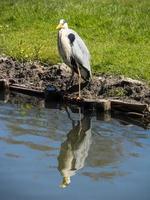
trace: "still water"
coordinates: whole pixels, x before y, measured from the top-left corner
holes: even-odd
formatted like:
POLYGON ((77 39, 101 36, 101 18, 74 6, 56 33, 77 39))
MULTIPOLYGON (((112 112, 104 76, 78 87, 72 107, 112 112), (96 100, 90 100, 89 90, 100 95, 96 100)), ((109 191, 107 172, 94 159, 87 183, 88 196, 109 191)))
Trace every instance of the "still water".
POLYGON ((150 130, 138 126, 126 121, 114 119, 109 116, 104 116, 87 113, 81 113, 81 109, 74 107, 71 108, 63 105, 57 105, 45 104, 44 100, 40 99, 25 97, 18 97, 14 95, 10 99, 6 96, 1 98, 0 105, 0 200, 32 200, 69 199, 73 200, 77 199, 96 200, 124 200, 128 199, 145 200, 150 200, 150 130))

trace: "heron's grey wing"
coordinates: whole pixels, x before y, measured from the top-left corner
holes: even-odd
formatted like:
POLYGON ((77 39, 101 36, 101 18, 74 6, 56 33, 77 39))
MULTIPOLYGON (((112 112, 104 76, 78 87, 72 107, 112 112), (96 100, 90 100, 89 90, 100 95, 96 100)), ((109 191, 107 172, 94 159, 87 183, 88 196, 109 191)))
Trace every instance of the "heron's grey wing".
POLYGON ((74 31, 70 29, 69 30, 68 37, 70 41, 72 50, 72 55, 76 62, 80 65, 80 69, 82 77, 85 79, 90 78, 91 76, 90 58, 90 54, 85 44, 78 34, 74 31))

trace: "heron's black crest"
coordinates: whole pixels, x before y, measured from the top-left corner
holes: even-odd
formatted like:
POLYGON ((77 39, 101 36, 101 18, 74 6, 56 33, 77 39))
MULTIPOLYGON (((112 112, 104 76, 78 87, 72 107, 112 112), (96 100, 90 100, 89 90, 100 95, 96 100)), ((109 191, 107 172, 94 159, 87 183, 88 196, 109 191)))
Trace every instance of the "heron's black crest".
POLYGON ((69 39, 71 44, 73 44, 73 43, 75 39, 75 35, 72 33, 71 32, 68 36, 69 39))
POLYGON ((67 21, 63 19, 63 24, 67 23, 67 21))
POLYGON ((65 21, 67 20, 62 19, 61 18, 59 23, 62 24, 68 23, 65 21))

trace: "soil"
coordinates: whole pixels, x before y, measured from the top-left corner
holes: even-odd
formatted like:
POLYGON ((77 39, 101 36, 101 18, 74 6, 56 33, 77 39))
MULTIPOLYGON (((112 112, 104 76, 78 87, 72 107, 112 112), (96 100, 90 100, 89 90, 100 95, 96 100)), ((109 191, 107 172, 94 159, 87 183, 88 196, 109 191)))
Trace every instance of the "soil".
MULTIPOLYGON (((7 56, 0 56, 0 79, 5 79, 11 84, 18 84, 26 86, 26 87, 40 90, 44 90, 52 87, 59 91, 65 92, 63 93, 69 96, 74 97, 78 95, 78 76, 79 75, 75 74, 74 78, 69 88, 68 87, 69 80, 71 75, 71 69, 64 64, 59 64, 51 66, 45 63, 38 61, 27 62, 23 61, 19 61, 7 56)), ((81 93, 82 97, 89 99, 98 99, 103 98, 107 99, 110 98, 128 101, 131 102, 138 102, 145 103, 150 105, 150 87, 145 83, 141 81, 135 80, 121 76, 105 75, 106 74, 100 75, 94 75, 90 84, 86 84, 83 80, 82 85, 82 89, 81 93)))

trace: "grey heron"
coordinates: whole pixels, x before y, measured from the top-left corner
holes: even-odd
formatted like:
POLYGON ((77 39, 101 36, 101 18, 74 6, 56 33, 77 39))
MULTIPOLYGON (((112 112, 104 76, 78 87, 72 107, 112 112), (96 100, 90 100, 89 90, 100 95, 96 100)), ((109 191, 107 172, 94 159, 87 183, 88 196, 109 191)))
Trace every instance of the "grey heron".
MULTIPOLYGON (((67 187, 71 182, 71 177, 75 175, 77 171, 83 168, 85 164, 85 161, 88 155, 92 141, 91 124, 91 116, 86 113, 86 115, 85 113, 81 119, 81 115, 79 120, 76 124, 76 120, 72 119, 71 118, 69 114, 69 118, 72 122, 72 128, 67 135, 66 139, 61 145, 61 146, 58 158, 58 169, 60 172, 63 178, 62 177, 62 182, 60 186, 63 188, 67 187)), ((81 108, 78 113, 81 114, 81 108)))
POLYGON ((90 54, 85 44, 79 35, 73 30, 68 28, 68 26, 67 22, 63 19, 61 19, 58 26, 57 25, 58 33, 58 47, 59 53, 63 60, 65 64, 69 66, 71 68, 72 72, 69 83, 71 81, 74 75, 74 71, 75 72, 78 74, 79 78, 79 97, 77 98, 81 98, 81 91, 80 93, 81 87, 81 78, 85 80, 90 82, 90 81, 92 77, 90 62, 90 54))

